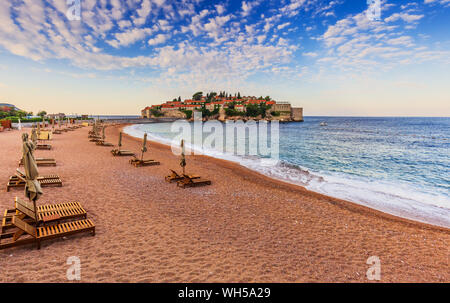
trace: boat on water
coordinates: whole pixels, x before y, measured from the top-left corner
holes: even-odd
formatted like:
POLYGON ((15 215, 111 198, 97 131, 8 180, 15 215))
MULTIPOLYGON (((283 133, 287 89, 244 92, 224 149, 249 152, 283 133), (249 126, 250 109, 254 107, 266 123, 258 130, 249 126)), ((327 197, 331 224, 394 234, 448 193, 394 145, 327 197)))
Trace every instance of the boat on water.
POLYGON ((327 123, 326 122, 322 122, 321 121, 320 126, 327 126, 327 123))

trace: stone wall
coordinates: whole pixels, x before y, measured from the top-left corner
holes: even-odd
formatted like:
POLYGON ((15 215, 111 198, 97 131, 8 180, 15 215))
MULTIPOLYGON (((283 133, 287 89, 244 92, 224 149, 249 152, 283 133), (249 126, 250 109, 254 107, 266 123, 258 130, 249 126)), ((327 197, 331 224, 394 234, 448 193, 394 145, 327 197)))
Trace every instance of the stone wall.
POLYGON ((303 108, 292 108, 291 113, 291 117, 293 121, 297 121, 298 122, 303 121, 303 108))

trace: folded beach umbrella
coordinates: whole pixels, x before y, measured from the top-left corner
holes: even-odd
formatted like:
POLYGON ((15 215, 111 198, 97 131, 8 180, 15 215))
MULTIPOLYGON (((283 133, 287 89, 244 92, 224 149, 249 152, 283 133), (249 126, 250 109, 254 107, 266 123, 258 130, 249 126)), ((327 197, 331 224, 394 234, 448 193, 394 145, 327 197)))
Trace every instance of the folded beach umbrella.
POLYGON ((120 147, 122 146, 122 132, 120 132, 119 135, 119 140, 118 145, 120 151, 120 147))
POLYGON ((38 138, 36 133, 36 129, 34 127, 32 128, 31 139, 32 143, 36 146, 38 138))
POLYGON ((54 131, 55 127, 55 120, 56 119, 52 118, 52 128, 54 131))
POLYGON ((185 174, 186 159, 185 158, 185 151, 184 140, 181 140, 181 146, 182 150, 181 155, 180 166, 181 166, 183 170, 183 174, 185 174))
MULTIPOLYGON (((34 148, 33 143, 27 140, 23 141, 23 159, 26 178, 25 192, 25 196, 31 201, 32 199, 34 206, 35 214, 38 214, 36 206, 36 202, 40 197, 43 193, 40 184, 37 180, 39 174, 36 162, 33 153, 34 148)), ((38 218, 36 216, 36 223, 38 218)), ((23 138, 25 139, 25 135, 23 138)))
POLYGON ((144 153, 147 152, 147 146, 146 148, 147 140, 147 133, 145 133, 144 136, 143 141, 143 145, 141 150, 142 152, 141 161, 143 161, 144 153))
POLYGON ((40 132, 41 134, 40 127, 40 122, 38 122, 37 125, 37 133, 38 139, 40 136, 40 132))
POLYGON ((102 138, 104 142, 105 139, 105 130, 106 126, 103 126, 102 129, 102 138))

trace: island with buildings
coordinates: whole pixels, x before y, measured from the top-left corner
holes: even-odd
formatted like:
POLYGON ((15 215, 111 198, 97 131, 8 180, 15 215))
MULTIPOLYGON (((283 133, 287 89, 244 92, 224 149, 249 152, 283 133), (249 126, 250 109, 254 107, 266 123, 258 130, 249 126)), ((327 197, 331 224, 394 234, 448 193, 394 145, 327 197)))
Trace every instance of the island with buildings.
POLYGON ((284 122, 292 121, 303 122, 303 108, 297 107, 292 107, 289 102, 277 102, 269 97, 241 96, 239 93, 232 95, 225 92, 215 93, 209 93, 205 96, 202 92, 198 92, 193 95, 192 99, 187 99, 183 101, 179 97, 161 104, 153 105, 145 107, 141 112, 141 118, 146 119, 165 117, 168 118, 176 118, 192 120, 195 112, 201 112, 204 120, 217 120, 221 121, 232 120, 264 120, 269 121, 276 120, 284 122))

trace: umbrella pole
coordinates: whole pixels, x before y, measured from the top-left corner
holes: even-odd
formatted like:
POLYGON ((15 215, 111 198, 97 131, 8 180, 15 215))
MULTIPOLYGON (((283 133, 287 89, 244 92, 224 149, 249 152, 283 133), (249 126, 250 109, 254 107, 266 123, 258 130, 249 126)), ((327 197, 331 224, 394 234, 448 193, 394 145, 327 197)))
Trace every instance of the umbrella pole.
MULTIPOLYGON (((35 214, 35 218, 36 226, 38 225, 38 212, 36 204, 36 200, 32 200, 33 202, 34 210, 35 214)), ((29 199, 30 201, 31 203, 31 199, 29 199)))

